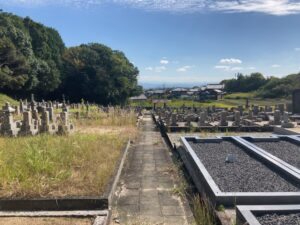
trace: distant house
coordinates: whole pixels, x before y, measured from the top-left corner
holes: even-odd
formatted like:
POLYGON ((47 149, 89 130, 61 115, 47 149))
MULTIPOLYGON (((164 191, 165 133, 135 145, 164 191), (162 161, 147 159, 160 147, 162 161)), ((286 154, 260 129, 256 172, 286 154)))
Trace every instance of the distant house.
POLYGON ((199 99, 200 101, 211 100, 219 100, 223 99, 224 93, 224 92, 220 90, 210 89, 204 89, 199 92, 199 99))
POLYGON ((142 95, 132 97, 131 96, 130 101, 136 101, 134 102, 141 101, 146 101, 147 100, 147 96, 146 98, 145 94, 140 94, 142 95))
POLYGON ((164 96, 167 92, 168 91, 160 89, 157 89, 153 90, 148 90, 145 92, 146 96, 151 97, 160 98, 164 96))
POLYGON ((182 88, 177 88, 173 89, 169 92, 171 92, 171 97, 175 97, 175 98, 177 97, 186 96, 188 91, 188 89, 182 88))
POLYGON ((211 100, 218 100, 223 99, 224 94, 224 90, 223 92, 225 85, 223 84, 209 84, 203 87, 202 87, 199 93, 199 99, 200 101, 211 100))
POLYGON ((224 84, 209 84, 205 86, 205 89, 208 90, 224 90, 225 86, 224 84))

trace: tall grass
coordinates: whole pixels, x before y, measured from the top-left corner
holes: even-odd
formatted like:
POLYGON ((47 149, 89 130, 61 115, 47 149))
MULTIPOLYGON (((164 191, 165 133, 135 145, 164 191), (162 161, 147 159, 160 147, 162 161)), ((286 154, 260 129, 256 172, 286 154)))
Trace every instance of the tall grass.
POLYGON ((88 113, 87 113, 86 109, 77 109, 71 110, 73 120, 75 124, 75 125, 82 126, 131 126, 135 126, 136 122, 136 115, 134 111, 130 110, 125 110, 118 107, 111 108, 106 112, 96 107, 90 107, 90 109, 88 113), (78 112, 79 114, 79 118, 76 118, 75 113, 78 112))
POLYGON ((197 225, 215 225, 216 223, 216 221, 213 212, 214 209, 213 208, 207 200, 205 200, 201 199, 199 195, 197 195, 193 198, 192 202, 193 208, 193 212, 195 219, 197 225))
POLYGON ((112 175, 117 162, 128 138, 128 134, 119 135, 118 134, 76 134, 69 136, 38 135, 33 137, 13 138, 0 138, 0 197, 24 197, 22 198, 60 196, 101 195, 105 189, 105 187, 112 175))

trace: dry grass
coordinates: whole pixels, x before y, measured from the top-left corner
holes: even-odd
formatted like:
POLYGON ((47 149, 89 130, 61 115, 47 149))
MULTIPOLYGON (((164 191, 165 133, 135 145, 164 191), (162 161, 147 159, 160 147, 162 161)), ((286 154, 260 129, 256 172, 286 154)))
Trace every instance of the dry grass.
POLYGON ((135 126, 136 122, 136 117, 134 111, 130 111, 122 109, 118 107, 113 108, 109 108, 108 112, 104 112, 103 110, 99 109, 96 107, 90 107, 90 109, 88 113, 87 113, 85 109, 75 109, 71 110, 72 115, 73 113, 73 118, 75 118, 75 113, 78 112, 80 116, 80 118, 79 119, 75 119, 74 122, 75 126, 85 127, 96 126, 118 126, 116 127, 125 126, 135 126))
POLYGON ((193 213, 197 225, 215 225, 216 223, 215 218, 213 214, 214 207, 210 205, 209 201, 204 199, 205 200, 201 199, 199 195, 196 195, 193 200, 192 205, 193 209, 193 213))
POLYGON ((51 218, 49 217, 39 218, 20 217, 8 218, 10 217, 6 218, 1 218, 0 221, 0 225, 90 225, 92 224, 94 219, 90 218, 51 218))
POLYGON ((1 218, 0 221, 0 225, 48 225, 90 225, 92 224, 94 219, 90 218, 52 218, 48 217, 40 218, 18 217, 8 218, 10 217, 6 218, 1 218))
MULTIPOLYGON (((108 183, 115 171, 116 165, 128 140, 134 138, 137 132, 134 123, 124 122, 116 124, 115 119, 109 119, 110 122, 104 121, 111 116, 108 116, 101 121, 88 118, 88 125, 82 121, 74 121, 77 125, 78 131, 69 136, 41 135, 30 137, 8 138, 0 137, 0 198, 6 197, 11 198, 55 197, 76 196, 101 196, 105 190, 108 183), (105 124, 105 127, 99 126, 100 123, 105 124)), ((134 114, 126 115, 131 121, 135 120, 134 114)))

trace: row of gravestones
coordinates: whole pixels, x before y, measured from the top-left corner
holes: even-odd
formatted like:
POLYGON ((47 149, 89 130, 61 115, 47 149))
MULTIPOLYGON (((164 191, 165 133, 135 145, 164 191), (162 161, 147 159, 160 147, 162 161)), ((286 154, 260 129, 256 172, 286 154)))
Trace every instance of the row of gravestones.
POLYGON ((264 107, 253 106, 248 112, 244 112, 244 109, 241 105, 237 108, 233 108, 229 110, 223 109, 218 109, 214 107, 208 108, 165 108, 156 108, 155 113, 161 120, 165 122, 167 126, 177 126, 181 123, 184 126, 190 126, 191 122, 197 122, 198 127, 205 126, 228 126, 231 120, 230 126, 252 126, 259 122, 267 121, 266 125, 282 125, 283 127, 290 128, 295 126, 295 123, 290 122, 289 117, 289 113, 285 111, 288 107, 283 104, 277 106, 275 111, 273 112, 271 107, 268 106, 264 107))
POLYGON ((3 136, 29 136, 36 135, 41 133, 58 134, 68 134, 74 130, 74 126, 70 123, 69 118, 69 114, 67 105, 61 104, 62 112, 60 112, 59 116, 55 115, 54 110, 52 103, 43 103, 45 102, 37 103, 34 100, 29 103, 20 101, 20 106, 12 107, 7 103, 3 106, 0 112, 0 134, 3 136), (14 115, 22 115, 22 120, 14 120, 14 115))

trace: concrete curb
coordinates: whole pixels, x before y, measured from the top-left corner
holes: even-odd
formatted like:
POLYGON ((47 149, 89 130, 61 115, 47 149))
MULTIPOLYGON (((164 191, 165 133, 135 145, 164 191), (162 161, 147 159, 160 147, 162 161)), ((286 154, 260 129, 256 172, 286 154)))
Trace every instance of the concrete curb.
MULTIPOLYGON (((296 204, 300 202, 300 192, 222 192, 217 185, 190 145, 189 145, 188 141, 193 141, 196 139, 193 137, 182 137, 181 140, 183 148, 179 153, 195 184, 199 192, 200 193, 205 196, 208 196, 211 201, 213 205, 233 206, 237 204, 257 205, 258 204, 296 204)), ((227 139, 231 137, 225 137, 227 139)))
POLYGON ((251 225, 261 225, 254 214, 259 214, 261 215, 267 213, 285 213, 283 214, 290 213, 299 213, 300 211, 300 205, 259 205, 261 206, 256 205, 252 206, 246 205, 244 206, 237 206, 236 209, 236 224, 238 225, 242 225, 246 224, 251 225))

